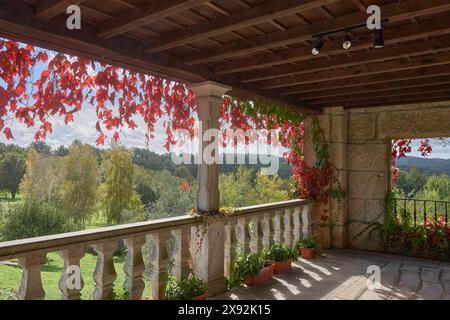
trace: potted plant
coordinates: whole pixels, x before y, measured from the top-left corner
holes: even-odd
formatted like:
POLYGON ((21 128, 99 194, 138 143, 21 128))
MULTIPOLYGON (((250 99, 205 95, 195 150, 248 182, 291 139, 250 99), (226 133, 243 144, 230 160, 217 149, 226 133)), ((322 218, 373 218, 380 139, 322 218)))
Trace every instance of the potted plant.
POLYGON ((298 251, 294 249, 289 248, 286 244, 281 244, 279 245, 273 245, 269 250, 264 253, 265 258, 272 263, 274 269, 274 273, 278 274, 286 272, 290 270, 292 266, 292 262, 298 260, 298 251))
POLYGON ((178 280, 174 277, 170 277, 166 288, 166 300, 206 300, 208 297, 208 285, 200 279, 192 275, 188 277, 189 278, 178 280))
POLYGON ((311 237, 307 239, 301 240, 297 243, 297 246, 299 250, 299 252, 304 259, 314 259, 318 248, 318 238, 314 236, 311 237))
POLYGON ((257 285, 271 278, 273 274, 273 266, 266 261, 260 254, 252 253, 247 253, 242 252, 238 256, 233 270, 230 276, 229 283, 229 288, 240 286, 244 283, 247 285, 257 285))

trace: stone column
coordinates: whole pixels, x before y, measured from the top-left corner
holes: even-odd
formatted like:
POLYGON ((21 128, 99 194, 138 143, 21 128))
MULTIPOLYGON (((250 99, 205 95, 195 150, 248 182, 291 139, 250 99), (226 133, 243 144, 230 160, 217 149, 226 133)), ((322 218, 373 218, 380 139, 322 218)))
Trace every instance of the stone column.
MULTIPOLYGON (((232 88, 213 82, 208 81, 203 83, 195 84, 189 88, 195 94, 198 107, 199 120, 201 121, 200 132, 203 138, 203 134, 206 133, 204 139, 199 141, 198 158, 199 162, 198 171, 198 190, 196 206, 199 212, 209 213, 218 212, 220 205, 220 198, 218 186, 218 166, 217 162, 218 152, 218 137, 220 104, 222 103, 222 96, 232 88), (209 129, 217 129, 216 133, 212 132, 205 132, 209 129)), ((225 292, 227 288, 226 278, 224 276, 224 262, 225 230, 223 221, 215 221, 215 222, 193 228, 192 235, 196 248, 193 253, 194 267, 194 272, 201 278, 209 284, 209 294, 216 295, 225 292)))
MULTIPOLYGON (((331 133, 330 137, 331 141, 330 148, 330 160, 333 165, 332 176, 334 182, 333 183, 332 187, 335 188, 340 184, 343 190, 347 192, 347 178, 348 174, 347 167, 348 124, 348 115, 344 107, 326 108, 325 113, 330 115, 331 125, 331 133)), ((346 248, 348 244, 348 199, 346 198, 338 201, 339 200, 330 199, 330 214, 332 226, 331 241, 332 248, 346 248)))
MULTIPOLYGON (((348 113, 343 107, 325 108, 324 114, 319 116, 319 125, 324 135, 324 142, 329 145, 330 161, 332 164, 332 177, 333 185, 329 187, 336 188, 339 182, 343 190, 347 191, 347 155, 348 133, 348 113)), ((338 201, 331 199, 326 203, 315 203, 311 214, 314 234, 318 235, 323 248, 343 248, 347 247, 348 237, 348 218, 347 199, 338 201)), ((317 159, 314 150, 312 142, 312 120, 305 121, 305 164, 309 167, 313 167, 317 159)))

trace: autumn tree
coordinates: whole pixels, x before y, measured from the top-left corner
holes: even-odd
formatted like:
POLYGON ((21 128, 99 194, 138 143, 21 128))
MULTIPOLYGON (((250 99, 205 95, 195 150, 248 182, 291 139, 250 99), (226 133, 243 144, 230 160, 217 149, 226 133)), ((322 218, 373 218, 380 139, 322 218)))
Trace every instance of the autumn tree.
POLYGON ((123 147, 114 147, 106 153, 103 162, 103 175, 104 181, 99 188, 99 194, 100 206, 109 224, 113 223, 117 224, 130 221, 129 217, 131 211, 134 215, 134 220, 143 220, 144 208, 138 194, 133 190, 133 173, 132 152, 123 147))
POLYGON ((32 148, 28 152, 26 164, 26 172, 21 184, 20 189, 26 200, 41 202, 46 202, 57 207, 61 204, 63 184, 65 175, 64 170, 64 163, 60 158, 39 153, 32 148))
POLYGON ((14 200, 19 189, 20 182, 24 176, 25 170, 25 161, 24 157, 21 153, 14 151, 7 151, 0 159, 0 189, 8 190, 11 194, 14 200))
POLYGON ((93 212, 96 202, 96 198, 98 171, 98 165, 93 148, 87 145, 77 144, 72 144, 69 149, 67 157, 64 158, 65 176, 62 195, 62 207, 65 214, 72 220, 74 224, 84 226, 91 216, 93 212))

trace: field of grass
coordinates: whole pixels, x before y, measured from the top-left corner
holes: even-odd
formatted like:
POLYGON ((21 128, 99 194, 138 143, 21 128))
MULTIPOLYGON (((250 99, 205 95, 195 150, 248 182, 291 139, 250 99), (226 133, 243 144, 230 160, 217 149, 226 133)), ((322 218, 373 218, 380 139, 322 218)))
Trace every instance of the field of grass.
MULTIPOLYGON (((63 260, 58 253, 49 253, 47 256, 47 262, 42 268, 41 276, 44 289, 46 293, 45 299, 52 300, 59 300, 61 295, 58 285, 63 269, 63 260)), ((13 298, 20 286, 22 274, 22 270, 19 266, 10 265, 17 263, 13 259, 10 264, 6 265, 0 263, 0 300, 9 299, 13 298)), ((81 261, 81 271, 85 286, 82 291, 82 299, 92 299, 92 294, 94 290, 94 286, 93 275, 97 260, 97 256, 87 253, 81 261)), ((125 280, 125 275, 123 269, 125 257, 121 256, 119 257, 114 257, 114 263, 117 276, 115 283, 115 289, 122 288, 125 280)), ((102 227, 106 224, 99 222, 90 224, 86 229, 92 229, 102 227)), ((144 297, 150 297, 149 281, 146 281, 146 288, 144 292, 144 297)))

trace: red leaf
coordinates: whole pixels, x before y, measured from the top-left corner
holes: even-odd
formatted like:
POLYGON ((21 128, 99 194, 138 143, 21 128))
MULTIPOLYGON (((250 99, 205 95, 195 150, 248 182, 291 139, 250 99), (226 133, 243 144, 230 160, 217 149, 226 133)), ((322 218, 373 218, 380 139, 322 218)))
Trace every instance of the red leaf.
POLYGON ((4 129, 3 132, 5 136, 7 139, 8 140, 14 139, 13 135, 12 134, 11 129, 7 127, 7 128, 4 129))

